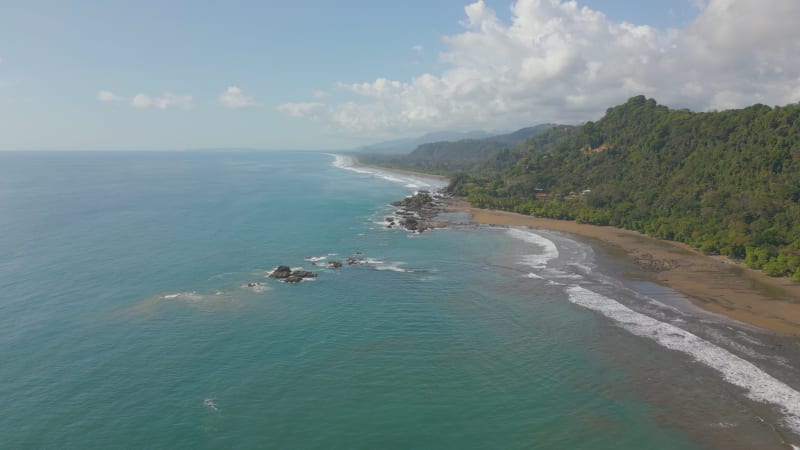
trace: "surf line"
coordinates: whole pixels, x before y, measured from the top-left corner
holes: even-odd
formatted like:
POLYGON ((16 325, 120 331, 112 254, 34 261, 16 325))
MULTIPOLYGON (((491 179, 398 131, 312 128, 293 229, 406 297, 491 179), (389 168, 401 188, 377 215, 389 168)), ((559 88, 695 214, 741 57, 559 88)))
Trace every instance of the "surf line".
POLYGON ((800 393, 784 383, 768 374, 750 362, 739 357, 718 346, 674 325, 660 321, 635 311, 612 299, 579 286, 571 286, 566 289, 570 302, 599 313, 614 321, 621 327, 634 335, 651 339, 669 349, 681 352, 722 374, 723 379, 729 383, 744 389, 750 399, 779 407, 784 415, 785 424, 795 432, 800 434, 800 393))

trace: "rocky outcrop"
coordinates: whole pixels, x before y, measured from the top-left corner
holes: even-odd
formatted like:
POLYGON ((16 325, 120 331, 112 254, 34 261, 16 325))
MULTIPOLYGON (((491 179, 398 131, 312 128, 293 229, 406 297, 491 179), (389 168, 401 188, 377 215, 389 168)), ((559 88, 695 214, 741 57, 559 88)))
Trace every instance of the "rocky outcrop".
POLYGON ((287 266, 279 266, 268 276, 271 278, 275 278, 287 283, 297 283, 302 281, 307 278, 313 278, 317 277, 317 274, 313 272, 301 270, 293 270, 287 266))
POLYGON ((330 261, 326 264, 330 268, 337 269, 342 267, 342 263, 339 261, 337 261, 333 260, 335 261, 330 261))
POLYGON ((292 271, 290 267, 286 266, 279 266, 270 273, 269 278, 282 279, 288 278, 291 274, 292 271))
MULTIPOLYGON (((400 208, 394 213, 397 218, 396 223, 409 231, 420 233, 432 228, 442 228, 447 226, 446 222, 435 221, 435 217, 444 210, 444 205, 441 201, 442 197, 440 194, 432 194, 427 191, 421 191, 416 194, 399 201, 393 202, 390 204, 400 208)), ((394 217, 387 217, 386 220, 389 224, 386 228, 392 228, 395 224, 394 217)))

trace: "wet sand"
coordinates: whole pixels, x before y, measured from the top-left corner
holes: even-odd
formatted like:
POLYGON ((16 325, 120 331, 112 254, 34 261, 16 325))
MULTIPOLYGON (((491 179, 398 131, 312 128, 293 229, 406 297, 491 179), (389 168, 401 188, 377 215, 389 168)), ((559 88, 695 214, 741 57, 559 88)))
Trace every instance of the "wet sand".
POLYGON ((452 210, 469 211, 475 223, 504 226, 521 226, 565 232, 588 238, 618 247, 630 257, 652 281, 662 284, 683 294, 699 307, 757 327, 779 333, 800 336, 800 284, 785 278, 773 278, 721 256, 708 256, 696 251, 684 244, 652 238, 637 232, 612 227, 583 224, 575 222, 533 217, 507 212, 470 208, 467 202, 453 204, 452 210))

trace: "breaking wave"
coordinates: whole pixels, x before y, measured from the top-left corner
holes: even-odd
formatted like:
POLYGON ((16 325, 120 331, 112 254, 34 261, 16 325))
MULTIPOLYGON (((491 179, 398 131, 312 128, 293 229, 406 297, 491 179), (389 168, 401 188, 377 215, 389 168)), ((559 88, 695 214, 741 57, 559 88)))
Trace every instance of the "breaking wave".
POLYGON ((411 189, 434 190, 443 188, 447 185, 446 181, 439 179, 406 173, 402 173, 380 168, 361 166, 357 165, 355 160, 351 157, 342 155, 329 154, 335 158, 331 164, 335 167, 361 174, 371 175, 393 183, 400 184, 407 188, 411 189))
POLYGON ((676 326, 657 320, 635 311, 612 299, 579 286, 571 286, 566 289, 570 302, 604 315, 632 334, 650 339, 669 349, 685 353, 701 363, 719 372, 727 382, 746 390, 749 398, 759 402, 776 405, 782 410, 787 425, 796 432, 800 432, 800 393, 765 372, 753 364, 733 354, 726 350, 676 326))

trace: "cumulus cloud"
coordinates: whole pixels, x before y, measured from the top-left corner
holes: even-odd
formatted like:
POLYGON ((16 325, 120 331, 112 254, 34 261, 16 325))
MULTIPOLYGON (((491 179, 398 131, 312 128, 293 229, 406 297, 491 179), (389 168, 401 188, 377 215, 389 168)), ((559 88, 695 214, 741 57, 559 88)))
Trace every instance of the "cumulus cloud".
POLYGON ((97 96, 97 99, 102 102, 120 102, 125 100, 124 98, 117 95, 110 91, 106 90, 100 90, 97 96))
MULTIPOLYGON (((386 76, 369 82, 338 82, 337 87, 355 98, 323 109, 319 104, 293 103, 286 105, 318 105, 307 108, 347 131, 387 134, 438 128, 501 128, 550 121, 575 122, 598 118, 606 108, 639 94, 651 95, 664 104, 701 110, 746 106, 753 103, 782 104, 800 101, 800 37, 795 20, 800 16, 800 3, 796 0, 771 0, 768 6, 759 0, 720 0, 694 1, 701 9, 696 19, 682 29, 661 30, 648 25, 614 21, 599 11, 580 6, 576 1, 544 0, 518 0, 511 5, 511 20, 504 21, 481 0, 465 6, 464 31, 444 38, 447 49, 440 57, 448 69, 436 74, 422 73, 408 80, 394 80, 386 76)), ((280 110, 297 117, 308 117, 307 110, 285 107, 280 110)))
POLYGON ((278 106, 278 110, 291 116, 300 118, 307 117, 315 117, 319 111, 325 108, 324 104, 316 102, 298 102, 294 103, 285 103, 278 106))
POLYGON ((193 105, 193 98, 189 95, 177 95, 170 92, 166 92, 160 97, 153 97, 140 93, 134 96, 131 102, 131 106, 138 108, 143 108, 166 109, 172 107, 181 107, 185 109, 190 109, 193 105))
POLYGON ((424 50, 424 46, 420 45, 414 45, 412 48, 415 52, 420 53, 422 53, 424 50))
POLYGON ((251 97, 247 96, 239 87, 233 86, 229 86, 219 97, 219 101, 222 106, 228 108, 235 109, 252 108, 260 105, 251 97))

